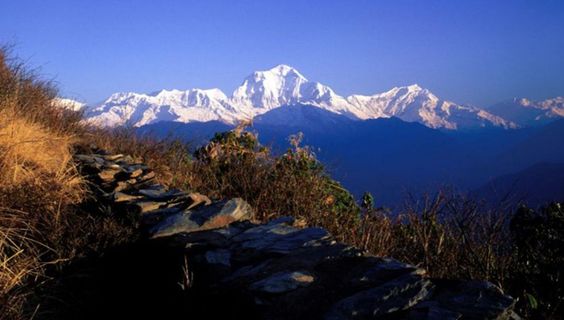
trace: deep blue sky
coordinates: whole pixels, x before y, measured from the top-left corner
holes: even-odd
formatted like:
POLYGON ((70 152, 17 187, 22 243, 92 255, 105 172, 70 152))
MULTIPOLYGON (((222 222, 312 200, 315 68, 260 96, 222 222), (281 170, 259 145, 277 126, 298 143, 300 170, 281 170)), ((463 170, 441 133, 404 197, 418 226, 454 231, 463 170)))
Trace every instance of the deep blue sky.
POLYGON ((458 102, 485 106, 517 95, 540 99, 564 94, 564 0, 412 1, 395 0, 289 1, 258 0, 254 1, 142 1, 138 0, 92 1, 42 1, 14 0, 0 2, 0 42, 15 44, 15 53, 58 82, 65 95, 96 103, 116 91, 150 92, 164 88, 178 89, 219 87, 228 94, 252 71, 266 69, 281 63, 293 65, 308 78, 327 84, 344 96, 353 93, 370 94, 380 92, 395 86, 417 83, 430 89, 441 97, 458 102))

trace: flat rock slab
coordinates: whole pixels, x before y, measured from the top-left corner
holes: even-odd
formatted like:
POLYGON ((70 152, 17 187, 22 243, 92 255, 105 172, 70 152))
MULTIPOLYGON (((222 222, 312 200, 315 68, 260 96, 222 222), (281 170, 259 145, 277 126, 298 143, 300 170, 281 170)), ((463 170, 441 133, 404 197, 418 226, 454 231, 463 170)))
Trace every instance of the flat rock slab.
POLYGON ((156 176, 156 174, 152 171, 149 172, 144 174, 145 175, 140 176, 137 178, 139 182, 142 182, 149 181, 155 178, 156 176))
POLYGON ((212 201, 206 196, 199 193, 190 193, 188 196, 189 198, 192 202, 188 207, 187 209, 191 209, 201 205, 211 205, 212 201))
POLYGON ((140 168, 129 171, 128 169, 129 177, 132 178, 136 178, 142 175, 143 173, 143 169, 140 168))
POLYGON ((355 319, 372 319, 385 316, 400 311, 405 310, 415 305, 419 302, 429 297, 431 293, 432 285, 431 281, 417 274, 408 274, 389 281, 379 286, 359 292, 336 303, 325 317, 328 320, 355 319))
POLYGON ((251 284, 250 289, 253 290, 274 294, 287 292, 296 289, 300 287, 306 287, 310 285, 315 280, 314 275, 307 271, 295 271, 293 272, 284 272, 275 274, 270 276, 266 278, 251 284))
POLYGON ((231 266, 230 260, 231 256, 231 252, 228 250, 223 249, 219 249, 217 250, 211 250, 206 252, 205 255, 206 262, 210 264, 216 264, 223 265, 227 267, 231 266))
POLYGON ((131 195, 121 192, 118 191, 113 193, 113 201, 116 202, 128 202, 141 199, 142 197, 143 196, 131 195))
POLYGON ((158 210, 166 206, 166 203, 162 202, 150 201, 141 201, 133 203, 133 207, 135 207, 138 212, 138 213, 143 214, 153 211, 158 210))
POLYGON ((167 217, 177 213, 181 212, 181 209, 174 207, 168 207, 159 209, 146 212, 141 214, 140 221, 142 225, 149 226, 153 226, 164 220, 167 217))
POLYGON ((321 228, 308 228, 300 229, 281 223, 279 224, 268 224, 250 229, 237 236, 232 239, 235 243, 243 249, 252 249, 256 251, 274 253, 286 254, 303 247, 319 245, 321 240, 328 236, 327 231, 321 228))
POLYGON ((138 191, 139 194, 149 198, 153 200, 163 201, 167 201, 172 199, 176 197, 180 197, 186 194, 181 191, 177 190, 172 190, 168 191, 164 190, 148 189, 142 189, 138 191))
POLYGON ((101 180, 105 182, 109 182, 113 181, 116 175, 122 171, 118 168, 112 168, 110 169, 106 169, 99 173, 98 176, 101 180))
POLYGON ((437 302, 441 308, 460 314, 463 319, 509 319, 515 302, 511 297, 506 295, 496 286, 486 281, 469 281, 447 280, 434 280, 438 287, 432 300, 437 302))
POLYGON ((207 206, 200 207, 194 211, 190 210, 175 214, 167 218, 158 224, 149 231, 151 238, 158 238, 186 232, 188 233, 213 229, 221 228, 226 226, 233 222, 251 219, 252 211, 250 205, 240 198, 236 198, 228 201, 220 202, 207 206))
POLYGON ((120 159, 124 157, 124 155, 122 154, 116 154, 112 155, 104 155, 102 156, 105 160, 110 161, 115 161, 120 159))

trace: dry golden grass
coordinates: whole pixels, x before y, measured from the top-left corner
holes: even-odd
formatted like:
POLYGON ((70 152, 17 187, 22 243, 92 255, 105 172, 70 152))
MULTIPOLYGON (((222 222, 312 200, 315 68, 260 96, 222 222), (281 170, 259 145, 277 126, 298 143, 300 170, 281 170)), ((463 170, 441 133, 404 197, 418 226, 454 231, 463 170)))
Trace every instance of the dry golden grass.
POLYGON ((66 222, 64 215, 69 208, 83 199, 85 194, 82 182, 72 162, 72 145, 76 140, 79 117, 63 109, 53 106, 54 89, 48 83, 36 79, 34 75, 26 71, 21 64, 13 63, 7 59, 4 51, 0 50, 0 318, 24 318, 29 316, 29 311, 24 311, 25 296, 29 294, 31 284, 43 279, 45 266, 67 257, 53 245, 61 242, 55 238, 63 233, 62 229, 66 222))
POLYGON ((27 180, 36 180, 38 176, 46 174, 52 176, 70 190, 75 190, 80 181, 72 171, 70 164, 72 160, 71 147, 74 138, 71 136, 50 132, 38 124, 19 116, 11 108, 1 107, 0 112, 0 181, 3 185, 20 183, 27 180))
POLYGON ((134 238, 132 227, 103 214, 104 207, 98 205, 89 193, 73 162, 72 155, 77 146, 95 142, 91 135, 99 132, 101 137, 111 137, 113 133, 89 128, 82 123, 82 114, 60 105, 56 90, 50 82, 41 80, 16 59, 9 58, 6 49, 0 48, 0 319, 28 319, 35 315, 40 316, 46 307, 39 308, 45 291, 52 276, 57 276, 64 266, 81 257, 97 256, 107 248, 134 238))
POLYGON ((0 297, 2 297, 0 312, 0 318, 16 318, 22 316, 22 311, 27 291, 25 290, 26 282, 39 278, 43 275, 44 264, 38 258, 49 249, 34 239, 36 230, 22 217, 20 212, 13 212, 7 209, 0 209, 0 297))

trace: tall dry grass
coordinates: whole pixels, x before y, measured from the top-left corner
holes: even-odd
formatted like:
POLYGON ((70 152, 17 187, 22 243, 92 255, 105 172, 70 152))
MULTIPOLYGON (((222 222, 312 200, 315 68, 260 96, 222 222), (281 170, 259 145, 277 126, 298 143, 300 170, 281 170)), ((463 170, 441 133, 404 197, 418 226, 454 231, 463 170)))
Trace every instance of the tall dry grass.
POLYGON ((82 121, 82 114, 62 106, 55 87, 48 81, 43 80, 17 59, 11 58, 9 49, 0 48, 0 319, 27 319, 35 315, 40 316, 45 308, 41 303, 50 299, 48 289, 42 289, 54 282, 65 266, 80 258, 99 256, 109 247, 134 239, 133 227, 106 214, 104 206, 99 204, 88 189, 75 167, 72 156, 76 149, 96 141, 92 137, 98 133, 103 137, 113 136, 113 132, 88 127, 82 121))
POLYGON ((86 248, 91 247, 91 238, 84 236, 97 228, 88 219, 79 219, 79 205, 87 198, 86 188, 72 161, 73 146, 81 139, 87 129, 80 123, 81 115, 56 105, 56 89, 47 81, 43 81, 16 59, 9 58, 7 49, 0 49, 0 318, 14 319, 31 317, 35 312, 35 306, 28 305, 30 294, 48 278, 46 272, 72 259, 86 248))

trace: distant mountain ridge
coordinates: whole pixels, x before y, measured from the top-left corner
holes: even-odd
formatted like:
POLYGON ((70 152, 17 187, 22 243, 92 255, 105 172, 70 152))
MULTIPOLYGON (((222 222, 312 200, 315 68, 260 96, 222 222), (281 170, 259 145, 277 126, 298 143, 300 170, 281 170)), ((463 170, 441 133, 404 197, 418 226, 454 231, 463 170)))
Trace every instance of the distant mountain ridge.
POLYGON ((541 101, 534 101, 524 98, 517 98, 496 104, 486 110, 491 113, 508 120, 519 124, 522 126, 533 126, 542 125, 552 120, 564 117, 564 97, 557 97, 541 101))
POLYGON ((92 123, 103 126, 132 126, 137 127, 163 121, 173 121, 185 123, 195 122, 218 121, 227 124, 232 124, 258 116, 276 108, 294 105, 311 105, 356 120, 396 117, 408 122, 417 122, 431 128, 462 129, 489 127, 516 128, 516 124, 480 108, 462 105, 440 99, 428 90, 416 85, 393 88, 386 92, 368 96, 362 95, 341 96, 329 87, 318 82, 310 81, 294 68, 286 65, 279 65, 271 69, 263 71, 257 71, 248 76, 230 97, 218 89, 163 90, 152 94, 146 94, 129 92, 113 94, 100 105, 87 109, 86 118, 92 123))
POLYGON ((564 163, 538 163, 518 172, 497 177, 491 180, 479 188, 472 191, 471 195, 477 198, 485 200, 492 204, 507 203, 517 203, 524 202, 531 206, 536 206, 545 204, 554 201, 564 201, 564 163))
MULTIPOLYGON (((526 190, 527 183, 535 183, 533 188, 546 191, 546 195, 562 194, 557 183, 562 175, 556 171, 562 166, 533 175, 526 174, 514 188, 514 176, 520 178, 522 171, 537 164, 550 163, 564 163, 564 119, 557 120, 543 126, 511 130, 496 129, 467 131, 451 130, 434 130, 416 122, 407 122, 395 117, 359 121, 319 108, 308 105, 293 105, 282 108, 276 108, 255 118, 249 130, 258 134, 260 143, 270 147, 276 155, 285 152, 289 146, 288 137, 299 132, 303 133, 303 145, 310 146, 318 159, 327 167, 328 173, 358 197, 366 190, 372 192, 377 202, 390 207, 401 206, 406 197, 432 194, 442 189, 452 189, 481 198, 491 198, 515 189, 526 190), (550 181, 556 181, 543 186, 541 180, 552 175, 550 181), (490 180, 497 189, 495 194, 491 193, 490 180)), ((160 122, 137 128, 137 133, 160 137, 174 137, 188 142, 194 149, 207 143, 214 133, 230 130, 234 127, 218 121, 185 123, 175 122, 160 122)), ((528 194, 519 194, 532 204, 537 203, 541 192, 532 191, 528 194)))
POLYGON ((70 110, 76 111, 80 111, 86 107, 86 104, 72 99, 64 98, 56 98, 53 100, 53 104, 59 107, 70 110))

